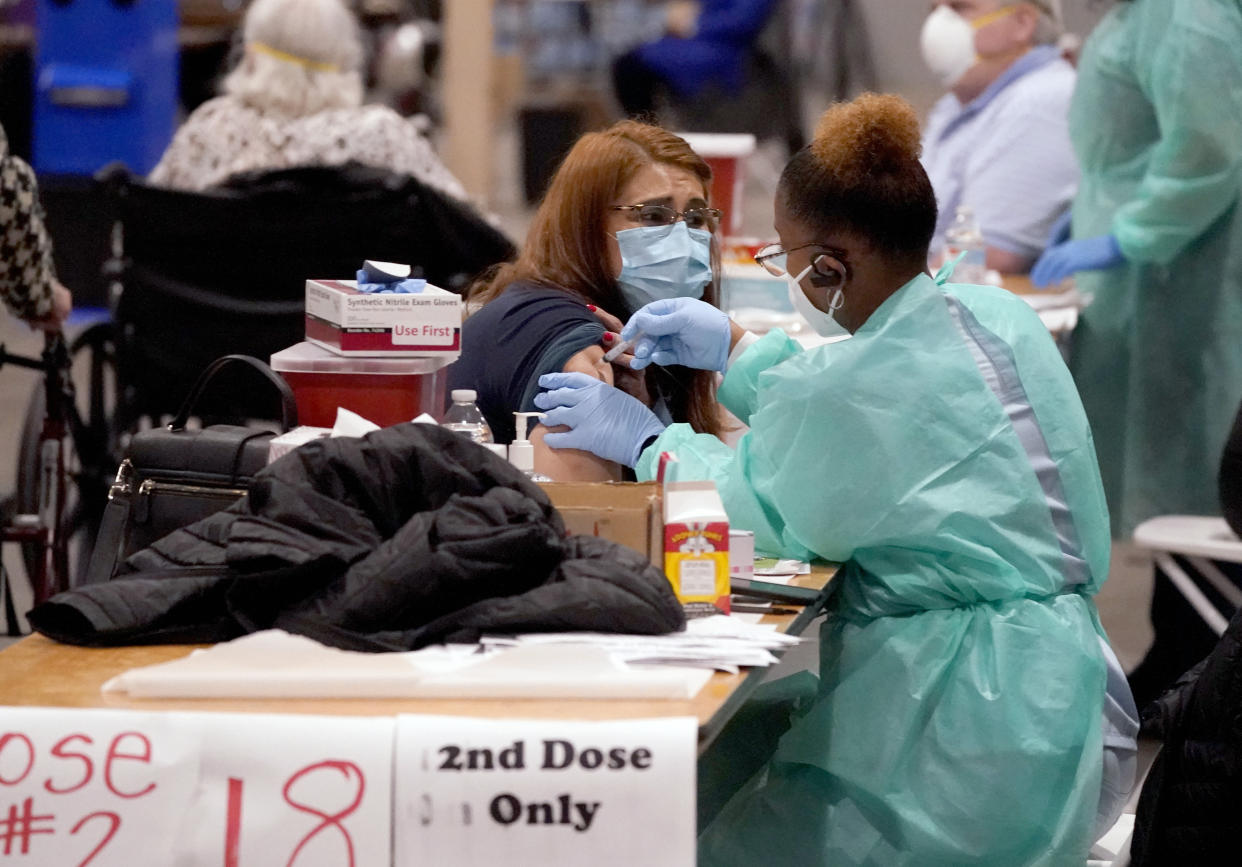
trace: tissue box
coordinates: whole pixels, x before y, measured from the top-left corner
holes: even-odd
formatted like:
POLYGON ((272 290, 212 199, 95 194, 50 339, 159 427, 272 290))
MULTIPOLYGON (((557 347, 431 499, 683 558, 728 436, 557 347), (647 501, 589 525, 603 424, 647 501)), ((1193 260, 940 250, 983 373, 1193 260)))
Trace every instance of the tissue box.
POLYGON ((306 339, 341 355, 352 356, 435 356, 455 359, 461 352, 462 305, 460 296, 429 284, 420 293, 360 293, 354 280, 307 280, 305 289, 306 339))
POLYGON ((560 513, 570 533, 599 536, 629 547, 647 556, 657 569, 663 569, 663 538, 661 522, 660 487, 657 483, 627 483, 541 482, 540 486, 560 513))
POLYGON ((663 489, 664 541, 664 571, 682 603, 687 617, 728 614, 730 610, 729 549, 730 533, 727 515, 714 483, 709 481, 667 481, 663 489))
POLYGON ((310 342, 303 342, 273 354, 270 359, 271 367, 289 383, 296 400, 300 422, 307 425, 331 428, 335 421, 338 406, 350 410, 383 427, 409 421, 424 412, 438 418, 443 414, 448 365, 453 361, 452 357, 349 357, 338 355, 310 342))

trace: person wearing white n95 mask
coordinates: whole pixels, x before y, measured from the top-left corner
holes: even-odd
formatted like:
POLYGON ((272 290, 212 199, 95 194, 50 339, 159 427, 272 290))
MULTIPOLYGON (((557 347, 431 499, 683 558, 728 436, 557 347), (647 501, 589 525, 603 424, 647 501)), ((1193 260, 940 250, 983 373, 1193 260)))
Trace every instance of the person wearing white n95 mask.
POLYGON ((795 308, 818 335, 825 337, 842 335, 844 329, 836 320, 836 314, 844 302, 844 284, 849 273, 843 262, 836 257, 845 255, 839 251, 833 251, 835 256, 820 251, 796 276, 786 272, 787 254, 779 244, 770 244, 760 249, 754 257, 773 276, 784 276, 788 282, 790 297, 795 308), (808 280, 819 303, 814 303, 803 288, 804 280, 808 280))
POLYGON ((939 212, 932 250, 941 248, 959 206, 971 206, 985 240, 987 266, 1003 273, 1026 273, 1043 250, 1058 216, 1066 210, 1076 190, 1078 174, 1068 130, 1068 108, 1075 81, 1074 69, 1058 52, 1060 4, 1032 0, 940 0, 925 20, 920 39, 923 59, 936 79, 951 90, 930 111, 923 136, 923 162, 935 190, 939 212))

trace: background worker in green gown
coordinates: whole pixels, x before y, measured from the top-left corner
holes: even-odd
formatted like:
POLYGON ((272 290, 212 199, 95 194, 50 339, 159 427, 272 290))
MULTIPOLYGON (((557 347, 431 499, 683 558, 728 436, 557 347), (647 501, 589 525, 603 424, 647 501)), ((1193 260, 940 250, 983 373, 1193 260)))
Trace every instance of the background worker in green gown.
POLYGON ((1073 273, 1080 291, 1093 296, 1074 333, 1071 367, 1093 430, 1115 537, 1125 537, 1143 520, 1163 513, 1218 514, 1215 469, 1242 393, 1242 184, 1242 3, 1237 0, 1133 0, 1118 3, 1098 24, 1082 50, 1069 128, 1082 175, 1072 210, 1072 237, 1046 251, 1031 272, 1035 285, 1050 285, 1073 273))

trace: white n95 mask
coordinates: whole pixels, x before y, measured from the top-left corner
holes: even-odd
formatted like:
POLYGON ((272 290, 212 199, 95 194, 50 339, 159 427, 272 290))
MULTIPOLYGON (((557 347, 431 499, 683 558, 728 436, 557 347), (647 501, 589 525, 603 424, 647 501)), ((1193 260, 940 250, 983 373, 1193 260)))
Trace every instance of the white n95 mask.
POLYGON ((946 6, 937 6, 925 20, 920 37, 921 52, 925 63, 943 86, 951 87, 975 64, 977 57, 974 40, 974 28, 970 22, 946 6))
POLYGON ((825 337, 842 335, 846 330, 834 320, 834 312, 843 305, 843 290, 838 287, 829 299, 829 312, 821 311, 811 303, 801 288, 801 282, 810 272, 813 266, 809 265, 796 277, 786 274, 791 300, 795 309, 810 325, 817 334, 825 337))

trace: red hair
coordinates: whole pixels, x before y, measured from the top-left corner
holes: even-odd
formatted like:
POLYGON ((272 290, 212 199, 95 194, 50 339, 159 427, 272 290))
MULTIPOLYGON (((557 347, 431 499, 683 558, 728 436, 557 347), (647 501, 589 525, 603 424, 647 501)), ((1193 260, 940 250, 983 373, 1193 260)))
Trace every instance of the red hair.
MULTIPOLYGON (((625 119, 602 131, 588 133, 579 138, 559 166, 529 228, 525 243, 516 261, 501 264, 484 275, 469 291, 470 301, 485 304, 515 282, 530 282, 568 293, 611 312, 622 314, 627 311, 609 262, 606 214, 631 179, 646 165, 663 164, 686 170, 702 181, 705 200, 710 196, 711 168, 682 138, 659 127, 625 119)), ((678 385, 673 394, 664 388, 675 421, 689 421, 696 431, 717 434, 723 431, 715 401, 714 374, 704 371, 675 370, 663 371, 649 367, 649 390, 671 375, 678 385)), ((717 279, 703 289, 703 300, 718 305, 717 279)), ((713 273, 719 275, 718 247, 713 239, 713 273)))

